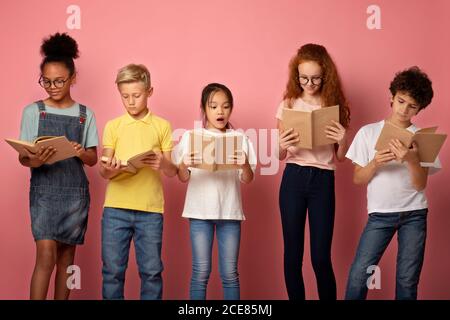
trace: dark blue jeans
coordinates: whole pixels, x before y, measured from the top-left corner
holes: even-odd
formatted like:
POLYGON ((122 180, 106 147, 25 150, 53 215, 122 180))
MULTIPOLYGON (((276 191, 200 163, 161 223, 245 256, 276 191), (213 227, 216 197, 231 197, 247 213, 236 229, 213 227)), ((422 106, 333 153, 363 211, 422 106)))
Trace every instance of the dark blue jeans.
POLYGON ((424 254, 426 238, 427 218, 427 209, 421 210, 393 213, 371 213, 360 240, 354 261, 351 268, 348 280, 345 298, 349 300, 365 299, 368 291, 367 280, 371 275, 367 268, 378 264, 385 250, 397 231, 398 245, 396 279, 396 291, 395 298, 401 300, 413 300, 417 299, 417 289, 424 258, 424 254))
POLYGON ((314 167, 307 167, 288 163, 284 171, 280 189, 279 200, 283 232, 284 248, 284 267, 285 281, 289 299, 294 300, 305 300, 305 291, 302 273, 302 264, 304 248, 304 233, 306 217, 308 212, 310 231, 311 257, 313 267, 316 277, 319 296, 320 300, 336 300, 336 283, 331 260, 331 249, 334 223, 335 205, 334 182, 334 171, 321 169, 314 167))

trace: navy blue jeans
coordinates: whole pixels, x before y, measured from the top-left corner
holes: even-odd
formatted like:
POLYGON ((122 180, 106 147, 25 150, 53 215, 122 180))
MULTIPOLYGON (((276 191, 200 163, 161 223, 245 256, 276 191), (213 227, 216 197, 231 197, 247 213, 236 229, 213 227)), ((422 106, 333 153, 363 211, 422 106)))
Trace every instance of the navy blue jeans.
POLYGON ((331 249, 334 223, 335 205, 334 182, 334 171, 297 165, 288 163, 284 171, 280 189, 279 200, 283 232, 284 248, 284 274, 289 300, 305 300, 305 291, 302 273, 302 264, 304 248, 304 234, 306 217, 308 212, 310 231, 311 259, 317 282, 319 296, 320 300, 336 300, 336 283, 331 260, 331 249))
POLYGON ((393 213, 371 213, 360 240, 354 261, 351 268, 348 280, 345 298, 349 300, 365 299, 368 291, 367 280, 371 275, 367 268, 378 264, 385 250, 397 231, 398 245, 396 279, 396 291, 395 298, 401 300, 413 300, 417 299, 417 289, 424 258, 427 222, 427 209, 421 210, 393 213))
POLYGON ((131 210, 105 207, 103 212, 102 225, 102 254, 103 266, 102 270, 103 280, 103 287, 102 291, 104 299, 124 299, 124 289, 125 275, 128 263, 129 251, 132 238, 135 245, 135 251, 141 283, 141 300, 158 300, 162 298, 162 276, 163 266, 161 258, 162 237, 163 225, 163 214, 131 210))

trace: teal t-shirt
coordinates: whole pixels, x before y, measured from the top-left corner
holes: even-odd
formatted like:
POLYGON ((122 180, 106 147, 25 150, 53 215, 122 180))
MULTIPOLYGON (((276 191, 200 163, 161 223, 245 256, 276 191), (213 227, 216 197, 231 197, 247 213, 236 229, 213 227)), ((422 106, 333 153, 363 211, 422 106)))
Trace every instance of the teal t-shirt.
MULTIPOLYGON (((20 134, 19 140, 32 142, 37 138, 39 125, 39 109, 36 103, 33 103, 24 108, 22 116, 20 134)), ((87 107, 86 110, 87 118, 85 124, 83 137, 81 145, 85 148, 95 147, 98 146, 98 135, 94 113, 87 107)), ((75 103, 74 105, 68 108, 59 109, 46 105, 46 112, 54 114, 78 117, 80 108, 78 103, 75 103)))

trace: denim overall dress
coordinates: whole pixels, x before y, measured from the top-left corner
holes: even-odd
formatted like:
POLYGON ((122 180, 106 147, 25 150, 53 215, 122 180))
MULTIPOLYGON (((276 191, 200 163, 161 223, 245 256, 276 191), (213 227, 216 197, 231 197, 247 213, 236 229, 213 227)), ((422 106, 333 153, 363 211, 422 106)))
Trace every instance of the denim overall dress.
MULTIPOLYGON (((32 232, 35 240, 52 240, 71 245, 83 244, 86 231, 90 201, 88 180, 84 171, 82 162, 77 156, 48 165, 45 164, 37 168, 31 168, 30 199, 30 205, 32 232)), ((86 120, 86 107, 80 104, 80 113, 78 117, 47 113, 43 101, 36 101, 39 108, 39 119, 38 136, 66 136, 69 141, 76 141, 81 144, 86 120)))

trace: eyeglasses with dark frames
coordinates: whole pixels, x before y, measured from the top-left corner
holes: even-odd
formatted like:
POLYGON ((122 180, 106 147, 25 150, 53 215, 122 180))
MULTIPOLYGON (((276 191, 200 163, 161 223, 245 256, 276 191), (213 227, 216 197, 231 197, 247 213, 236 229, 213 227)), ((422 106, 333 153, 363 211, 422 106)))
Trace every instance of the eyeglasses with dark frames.
POLYGON ((50 88, 52 85, 57 88, 63 88, 66 82, 69 81, 70 77, 64 80, 63 79, 59 79, 53 80, 53 81, 41 76, 38 82, 40 86, 46 89, 50 88))

